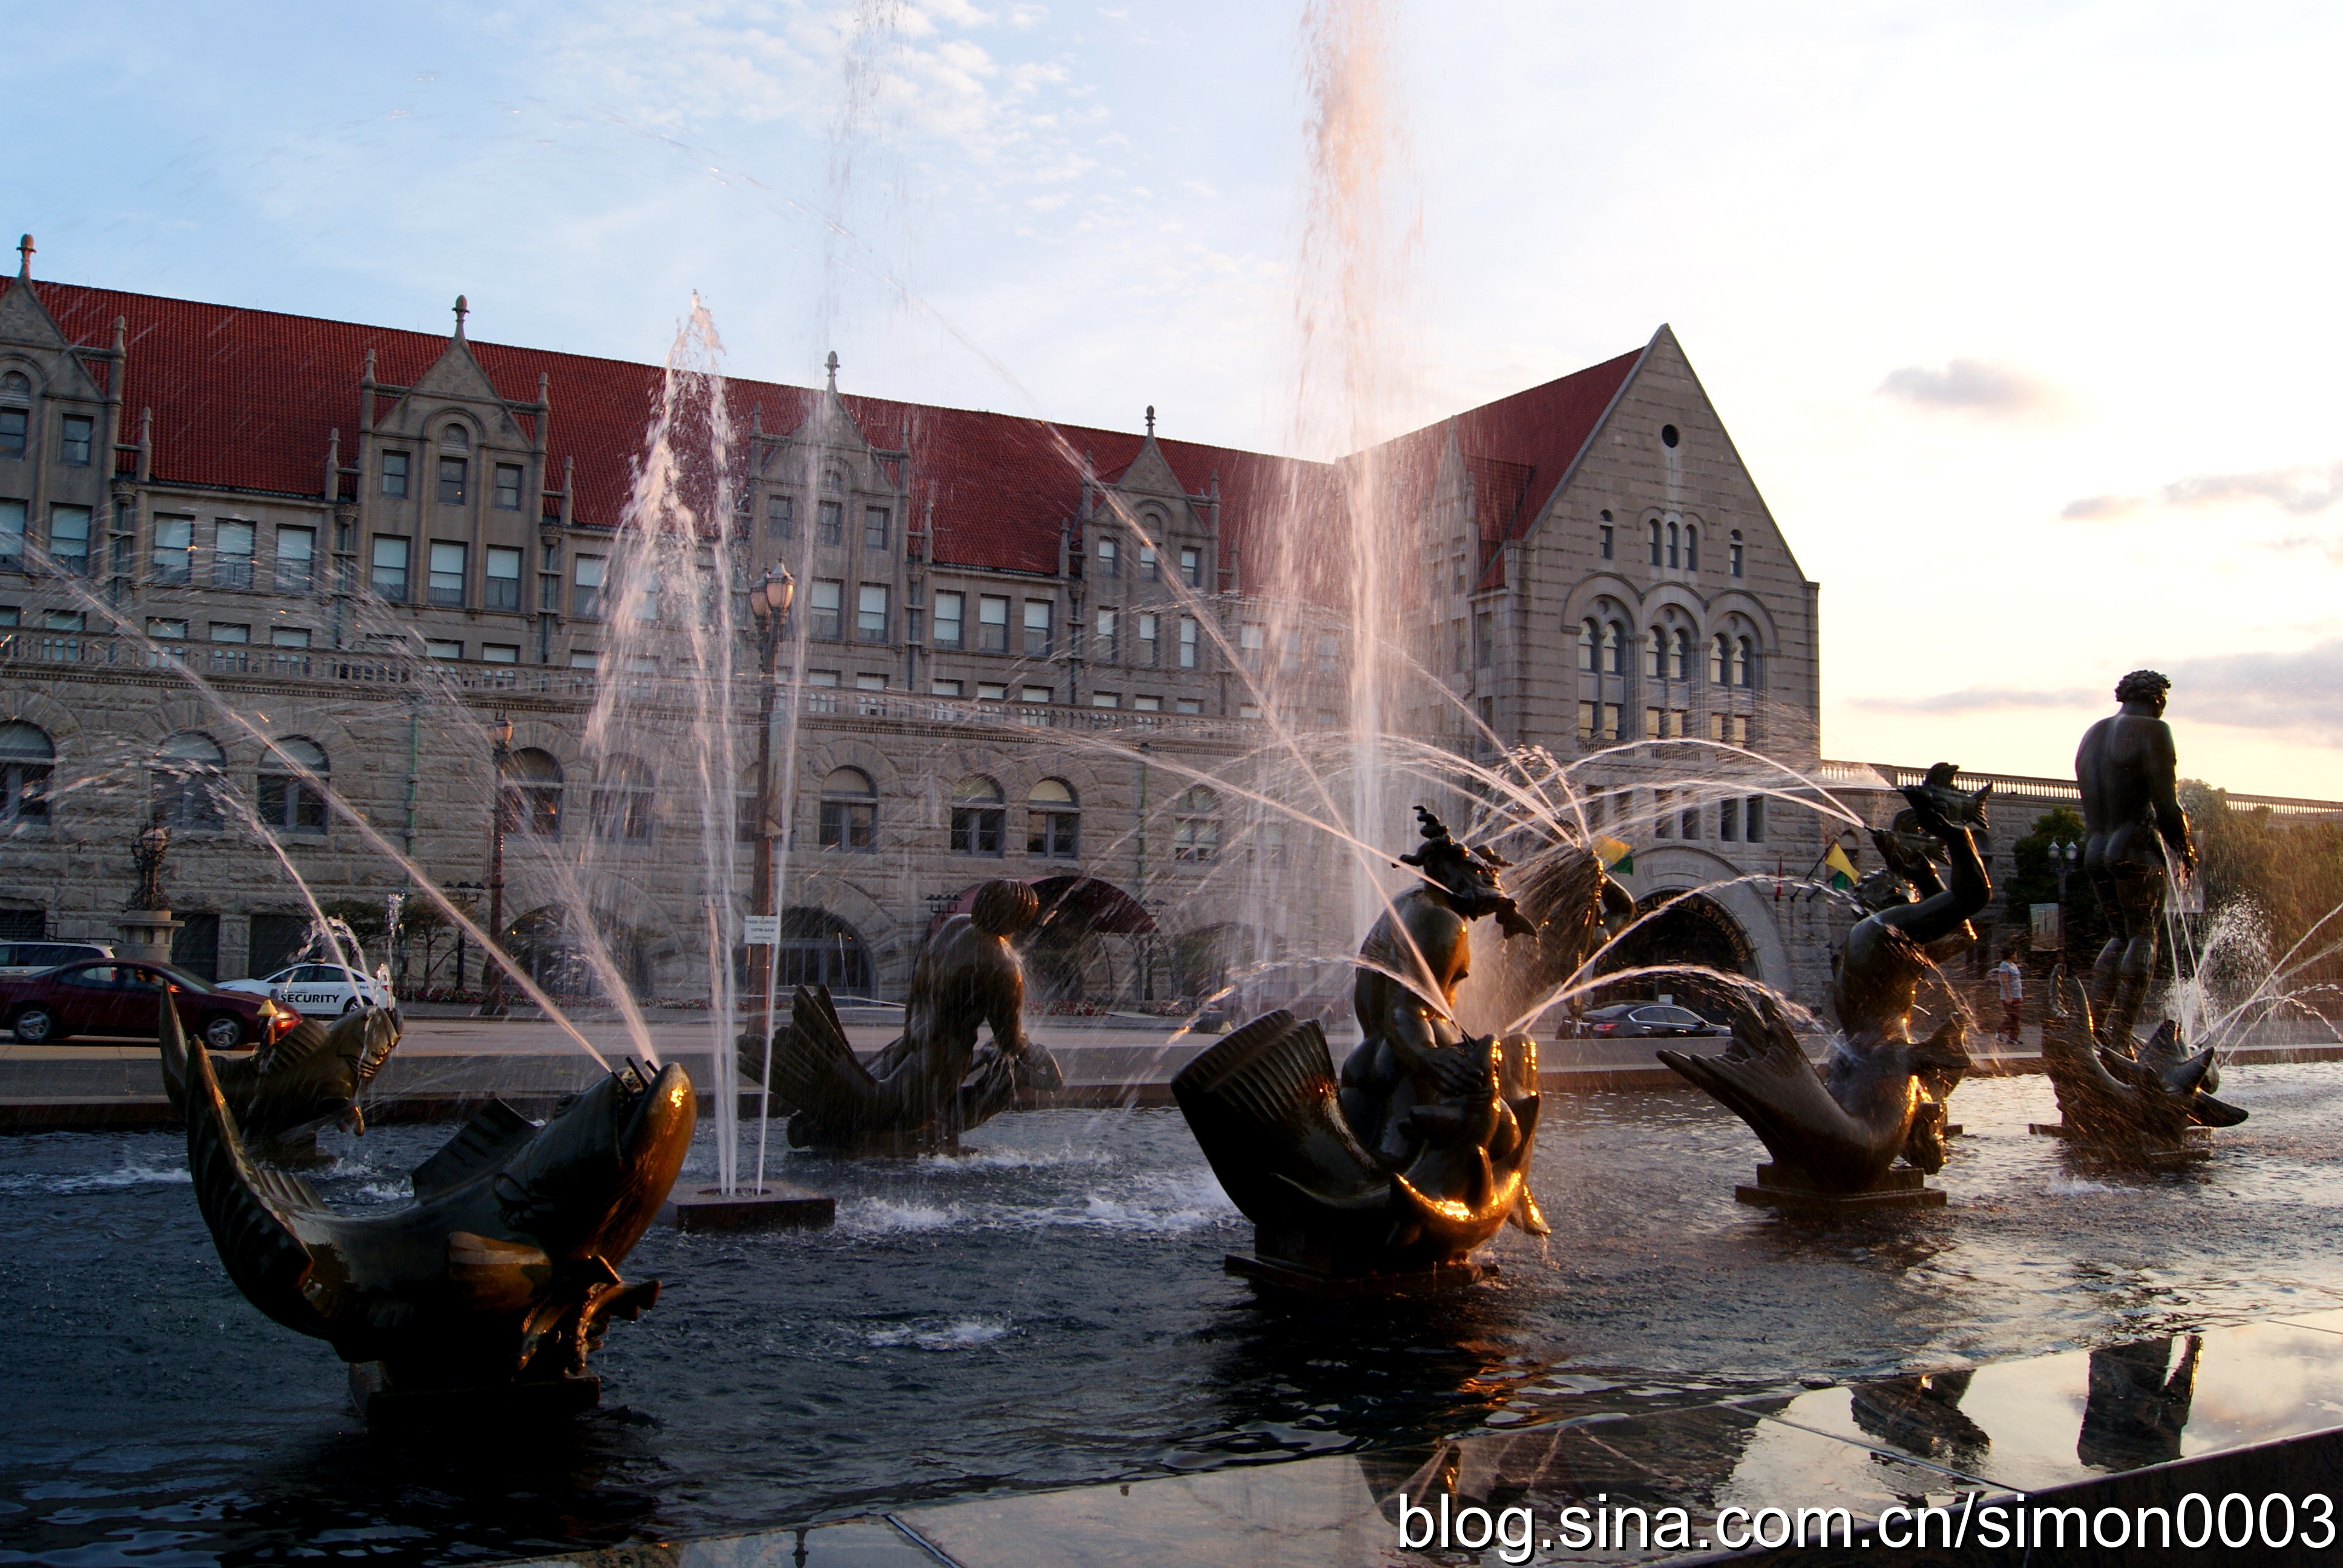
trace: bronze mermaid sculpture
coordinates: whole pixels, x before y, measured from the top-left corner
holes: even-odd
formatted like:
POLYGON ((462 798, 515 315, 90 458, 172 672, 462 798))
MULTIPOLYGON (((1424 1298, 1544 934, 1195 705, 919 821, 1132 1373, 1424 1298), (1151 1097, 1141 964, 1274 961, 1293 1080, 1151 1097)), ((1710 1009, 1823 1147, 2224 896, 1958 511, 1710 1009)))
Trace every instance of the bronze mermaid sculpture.
POLYGON ((1699 1058, 1663 1050, 1659 1060, 1739 1114, 1768 1149, 1783 1183, 1840 1196, 1877 1190, 1899 1157, 1925 1173, 1944 1165, 1946 1101, 1968 1067, 1964 1020, 1956 1013, 1925 1040, 1912 1041, 1908 1024, 1922 980, 1935 966, 1966 950, 1977 939, 1969 919, 1989 902, 1992 889, 1972 832, 1985 829, 1989 784, 1970 794, 1956 789, 1955 766, 1939 762, 1922 783, 1901 790, 1910 806, 1891 829, 1872 835, 1889 869, 1866 879, 1859 895, 1868 910, 1848 933, 1832 995, 1841 1029, 1823 1069, 1808 1062, 1786 1012, 1770 994, 1735 1001, 1734 1042, 1720 1057, 1699 1058), (1945 854, 1947 881, 1936 875, 1934 849, 1945 854))
MULTIPOLYGON (((1509 1221, 1534 1236, 1548 1230, 1527 1182, 1540 1107, 1534 1045, 1527 1035, 1466 1037, 1455 1020, 1456 993, 1471 965, 1470 923, 1492 916, 1509 938, 1537 930, 1500 884, 1503 858, 1457 842, 1436 816, 1418 807, 1422 846, 1400 862, 1417 869, 1422 880, 1394 897, 1362 944, 1353 1000, 1363 1036, 1337 1077, 1322 1026, 1281 1009, 1255 1019, 1191 1061, 1173 1080, 1173 1093, 1224 1191, 1257 1227, 1254 1257, 1232 1256, 1230 1267, 1277 1283, 1312 1286, 1378 1281, 1468 1283, 1484 1271, 1468 1257, 1509 1221)), ((1593 913, 1584 927, 1599 933, 1605 879, 1583 845, 1556 847, 1585 873, 1576 879, 1593 913)))

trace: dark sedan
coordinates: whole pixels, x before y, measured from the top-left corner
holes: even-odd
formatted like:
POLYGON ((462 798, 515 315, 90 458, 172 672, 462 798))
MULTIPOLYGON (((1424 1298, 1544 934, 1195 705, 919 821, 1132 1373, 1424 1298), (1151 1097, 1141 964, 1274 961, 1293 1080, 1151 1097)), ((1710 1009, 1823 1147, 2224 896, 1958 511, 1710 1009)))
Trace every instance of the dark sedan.
POLYGON ((298 1014, 268 999, 220 989, 187 973, 159 964, 112 960, 64 965, 27 976, 0 977, 0 1012, 20 1042, 41 1045, 75 1036, 130 1036, 152 1042, 156 1037, 159 999, 168 989, 184 1029, 213 1050, 230 1050, 275 1039, 299 1022, 298 1014))
POLYGON ((1680 1038, 1730 1035, 1730 1026, 1714 1022, 1686 1008, 1666 1003, 1619 1004, 1591 1010, 1577 1021, 1564 1020, 1557 1038, 1621 1039, 1625 1038, 1680 1038))

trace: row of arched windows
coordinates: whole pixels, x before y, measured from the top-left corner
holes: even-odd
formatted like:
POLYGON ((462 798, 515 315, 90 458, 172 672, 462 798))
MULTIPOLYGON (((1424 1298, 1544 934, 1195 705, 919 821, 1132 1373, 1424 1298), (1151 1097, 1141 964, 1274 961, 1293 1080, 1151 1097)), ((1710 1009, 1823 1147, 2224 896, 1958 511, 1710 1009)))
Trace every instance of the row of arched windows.
MULTIPOLYGON (((150 772, 149 806, 153 818, 176 829, 217 829, 229 815, 230 787, 226 779, 225 752, 210 735, 196 729, 174 733, 157 749, 150 772)), ((295 735, 272 741, 258 764, 252 815, 264 827, 274 832, 323 836, 329 826, 325 790, 329 788, 330 764, 324 748, 309 738, 295 735)))
MULTIPOLYGON (((1760 649, 1755 632, 1738 628, 1715 633, 1706 643, 1706 678, 1711 685, 1752 688, 1760 685, 1760 649)), ((1689 627, 1654 627, 1644 635, 1641 674, 1654 679, 1692 680, 1698 678, 1700 657, 1694 632, 1689 627)), ((1579 627, 1579 669, 1586 673, 1620 676, 1629 674, 1630 631, 1624 620, 1587 617, 1579 627)))

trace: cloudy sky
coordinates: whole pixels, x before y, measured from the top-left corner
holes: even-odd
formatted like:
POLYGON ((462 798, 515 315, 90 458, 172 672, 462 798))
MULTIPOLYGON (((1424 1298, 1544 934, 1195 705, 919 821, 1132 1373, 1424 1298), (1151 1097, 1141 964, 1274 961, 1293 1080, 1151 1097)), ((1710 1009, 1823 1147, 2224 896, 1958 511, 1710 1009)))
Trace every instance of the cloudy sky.
MULTIPOLYGON (((2331 6, 2117 4, 1384 4, 1391 79, 1379 102, 1385 358, 1372 419, 1418 424, 1638 346, 1664 320, 1679 333, 1808 575, 1824 583, 1827 755, 2059 773, 2117 674, 2146 663, 2172 672, 2184 771, 2237 789, 2343 798, 2343 301, 2335 284, 2343 13, 2331 6)), ((852 390, 1130 427, 1152 402, 1170 435, 1284 451, 1332 439, 1321 403, 1298 408, 1310 102, 1299 0, 1085 6, 1059 0, 689 0, 366 6, 9 6, 0 85, 15 132, 0 224, 36 234, 43 276, 440 331, 460 290, 482 338, 656 360, 697 288, 743 374, 806 380, 835 347, 852 390)))

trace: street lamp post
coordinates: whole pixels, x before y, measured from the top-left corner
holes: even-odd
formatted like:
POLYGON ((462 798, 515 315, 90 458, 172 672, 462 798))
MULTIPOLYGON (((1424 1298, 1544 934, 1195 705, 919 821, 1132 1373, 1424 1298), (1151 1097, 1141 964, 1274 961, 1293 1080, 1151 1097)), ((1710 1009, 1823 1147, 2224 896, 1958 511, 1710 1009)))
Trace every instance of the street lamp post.
MULTIPOLYGON (((775 914, 773 872, 776 813, 772 792, 772 721, 777 698, 777 667, 787 615, 794 596, 794 578, 785 567, 775 565, 749 594, 749 606, 759 637, 760 667, 757 799, 757 859, 753 873, 752 912, 761 917, 775 914)), ((761 959, 762 982, 758 1041, 769 1040, 773 998, 771 953, 766 943, 750 947, 751 959, 761 959)))
POLYGON ((2066 948, 2066 910, 2069 877, 2081 858, 2082 846, 2075 841, 2060 842, 2054 840, 2048 847, 2051 864, 2057 873, 2060 939, 2061 951, 2066 948))
POLYGON ((491 851, 488 884, 490 901, 488 944, 484 951, 485 970, 478 1017, 498 1018, 507 1016, 506 977, 501 960, 503 932, 504 843, 507 828, 507 782, 513 726, 508 717, 498 714, 493 736, 493 795, 491 851))

